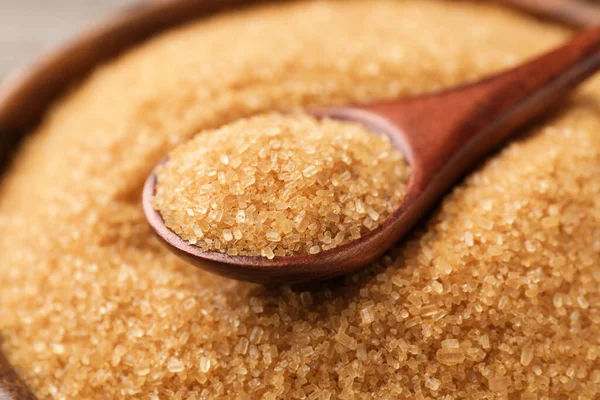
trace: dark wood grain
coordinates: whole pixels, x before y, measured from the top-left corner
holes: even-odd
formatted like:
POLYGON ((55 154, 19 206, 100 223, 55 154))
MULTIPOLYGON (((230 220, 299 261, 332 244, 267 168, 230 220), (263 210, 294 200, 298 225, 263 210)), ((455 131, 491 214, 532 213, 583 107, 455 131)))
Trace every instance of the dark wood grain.
POLYGON ((0 400, 11 400, 15 399, 22 400, 35 400, 35 397, 26 385, 20 379, 4 356, 0 352, 0 400))
MULTIPOLYGON (((40 120, 47 109, 62 93, 91 71, 97 65, 113 57, 122 51, 161 31, 189 20, 227 8, 257 2, 254 0, 156 0, 156 4, 144 5, 117 15, 83 34, 70 43, 39 59, 6 82, 0 84, 0 167, 26 133, 40 120)), ((596 24, 600 20, 598 6, 584 5, 582 1, 568 0, 496 0, 511 5, 539 16, 580 28, 596 24)), ((34 399, 33 395, 22 383, 0 353, 0 399, 34 399)), ((355 258, 360 259, 363 249, 356 248, 355 258)))

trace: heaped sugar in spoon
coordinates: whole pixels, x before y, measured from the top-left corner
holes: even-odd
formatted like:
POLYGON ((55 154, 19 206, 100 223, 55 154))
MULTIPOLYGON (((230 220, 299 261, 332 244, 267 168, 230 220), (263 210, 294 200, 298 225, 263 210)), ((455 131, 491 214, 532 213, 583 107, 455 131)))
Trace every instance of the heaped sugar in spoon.
MULTIPOLYGON (((269 158, 273 163, 263 166, 268 176, 279 177, 282 181, 262 182, 262 189, 268 192, 270 185, 289 182, 290 200, 305 181, 320 186, 313 192, 320 203, 326 206, 336 205, 326 199, 341 199, 337 208, 322 208, 306 199, 295 199, 322 218, 305 222, 275 212, 288 209, 280 197, 261 198, 259 205, 231 204, 241 187, 231 189, 231 195, 215 203, 209 198, 193 207, 175 209, 168 201, 161 204, 167 221, 157 209, 157 173, 170 162, 179 162, 189 170, 195 169, 193 153, 181 152, 185 160, 165 158, 151 174, 144 187, 143 206, 148 222, 161 239, 177 254, 197 266, 222 275, 244 280, 267 283, 291 283, 330 278, 356 270, 378 257, 410 230, 416 223, 476 162, 518 133, 520 128, 536 119, 600 67, 600 28, 593 28, 581 34, 565 45, 521 66, 478 82, 438 93, 377 104, 323 108, 310 111, 314 118, 302 116, 308 127, 306 135, 287 137, 293 149, 313 149, 314 160, 320 160, 315 175, 309 165, 296 172, 294 165, 302 162, 293 152, 285 153, 287 148, 270 147, 268 152, 256 143, 257 157, 269 158), (335 159, 326 147, 311 146, 323 138, 310 129, 338 129, 340 133, 354 130, 355 136, 348 136, 351 145, 364 151, 347 152, 339 159, 335 159), (255 232, 260 239, 254 248, 235 248, 228 244, 250 243, 255 232), (218 239, 203 237, 215 228, 205 221, 219 221, 218 239), (255 220, 243 230, 247 210, 250 206, 255 220), (193 220, 199 213, 208 216, 198 219, 207 223, 189 224, 186 215, 193 220), (375 137, 369 141, 362 135, 366 130, 388 138, 375 137), (348 229, 340 240, 338 225, 348 222, 348 229), (219 204, 226 204, 233 213, 224 215, 219 204), (191 232, 179 228, 179 235, 170 227, 191 226, 191 232), (346 181, 348 175, 357 177, 356 186, 346 181), (288 182, 285 173, 300 175, 288 182), (306 234, 306 229, 316 234, 312 241, 306 234), (349 173, 341 172, 346 159, 349 173), (338 184, 346 185, 344 192, 336 189, 338 184), (261 204, 273 213, 266 216, 261 204), (353 214, 358 219, 356 225, 351 222, 353 214)), ((235 182, 248 188, 256 183, 256 176, 245 176, 243 168, 218 170, 205 165, 195 173, 205 178, 210 173, 213 179, 203 183, 203 193, 218 192, 222 183, 235 182)), ((247 146, 270 135, 275 142, 280 133, 271 126, 263 131, 249 129, 247 146)), ((179 182, 179 191, 194 184, 192 180, 179 182)), ((216 154, 220 162, 228 163, 230 154, 216 154)), ((230 132, 232 140, 244 132, 230 132)), ((337 139, 335 145, 343 148, 343 140, 337 139)), ((289 124, 291 116, 280 117, 289 124)), ((245 150, 231 147, 232 152, 245 150)))

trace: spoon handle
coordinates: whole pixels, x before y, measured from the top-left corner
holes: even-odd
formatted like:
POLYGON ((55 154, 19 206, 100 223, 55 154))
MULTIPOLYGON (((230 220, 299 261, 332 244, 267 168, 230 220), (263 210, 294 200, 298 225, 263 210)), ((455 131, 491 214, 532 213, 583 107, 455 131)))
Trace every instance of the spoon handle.
POLYGON ((413 178, 420 187, 426 187, 434 180, 444 179, 450 185, 465 172, 468 167, 512 136, 518 133, 518 129, 541 116, 554 104, 600 68, 600 28, 593 28, 582 33, 565 45, 516 68, 478 82, 444 92, 391 103, 377 104, 365 108, 390 120, 403 131, 403 140, 407 142, 408 157, 415 167, 413 178))

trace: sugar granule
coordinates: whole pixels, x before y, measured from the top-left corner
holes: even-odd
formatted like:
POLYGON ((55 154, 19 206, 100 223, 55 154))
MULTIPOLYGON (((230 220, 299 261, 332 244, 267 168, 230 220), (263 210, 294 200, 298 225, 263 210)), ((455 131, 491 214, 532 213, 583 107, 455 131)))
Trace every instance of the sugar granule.
POLYGON ((19 151, 0 189, 0 333, 3 352, 40 399, 222 399, 233 398, 286 399, 560 399, 597 400, 600 383, 600 134, 600 81, 595 77, 554 114, 479 167, 460 183, 417 231, 365 269, 338 281, 302 288, 272 288, 224 279, 185 264, 163 247, 149 230, 139 203, 144 179, 167 152, 203 130, 214 129, 245 117, 274 110, 377 101, 435 91, 474 80, 522 62, 566 40, 570 31, 485 2, 410 0, 282 2, 196 21, 151 39, 101 67, 58 103, 19 151))
POLYGON ((208 251, 233 252, 238 255, 274 257, 305 253, 314 254, 345 244, 376 228, 400 203, 406 191, 409 169, 401 152, 393 147, 388 137, 370 132, 358 123, 328 119, 319 119, 303 114, 290 115, 268 114, 240 120, 217 130, 202 132, 170 153, 168 161, 157 168, 157 183, 153 206, 159 211, 167 226, 185 240, 208 251), (350 230, 358 233, 351 236, 350 230))

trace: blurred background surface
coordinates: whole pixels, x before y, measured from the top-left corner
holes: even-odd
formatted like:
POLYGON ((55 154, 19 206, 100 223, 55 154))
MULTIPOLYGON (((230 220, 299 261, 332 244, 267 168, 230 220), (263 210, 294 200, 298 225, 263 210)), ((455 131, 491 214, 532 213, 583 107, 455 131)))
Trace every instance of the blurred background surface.
MULTIPOLYGON (((0 0, 0 80, 11 72, 23 66, 44 51, 50 49, 67 40, 88 27, 95 21, 100 21, 104 17, 120 9, 139 3, 152 0, 0 0)), ((544 0, 520 0, 516 3, 529 2, 543 4, 544 0)), ((586 0, 593 3, 600 4, 600 0, 586 0)), ((517 0, 507 0, 509 4, 517 0)))
POLYGON ((59 44, 70 38, 87 27, 91 22, 98 21, 108 14, 143 0, 0 0, 0 80, 14 70, 26 64, 42 52, 59 44))

